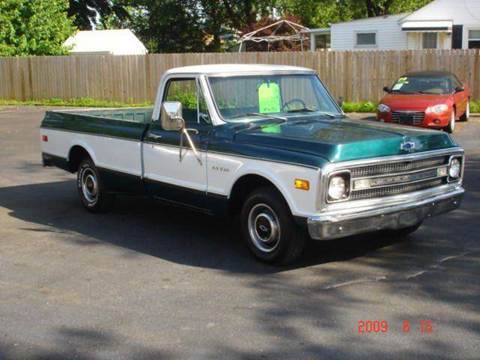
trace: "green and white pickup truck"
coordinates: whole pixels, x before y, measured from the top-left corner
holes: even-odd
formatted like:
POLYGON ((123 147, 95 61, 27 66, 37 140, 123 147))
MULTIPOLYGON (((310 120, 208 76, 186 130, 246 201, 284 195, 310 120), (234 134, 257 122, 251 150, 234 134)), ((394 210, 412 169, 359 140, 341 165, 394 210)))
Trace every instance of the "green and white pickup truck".
POLYGON ((459 206, 464 192, 462 185, 464 152, 447 133, 366 121, 349 120, 343 113, 315 73, 311 69, 282 66, 236 64, 195 66, 172 69, 164 74, 159 86, 155 106, 149 109, 126 109, 47 112, 41 126, 43 163, 77 173, 77 187, 82 204, 92 212, 105 211, 112 205, 115 195, 124 193, 149 195, 157 199, 212 214, 239 216, 243 237, 254 255, 266 262, 286 263, 295 260, 302 252, 307 236, 317 240, 328 240, 360 233, 387 230, 405 234, 416 230, 427 217, 453 210, 459 206))

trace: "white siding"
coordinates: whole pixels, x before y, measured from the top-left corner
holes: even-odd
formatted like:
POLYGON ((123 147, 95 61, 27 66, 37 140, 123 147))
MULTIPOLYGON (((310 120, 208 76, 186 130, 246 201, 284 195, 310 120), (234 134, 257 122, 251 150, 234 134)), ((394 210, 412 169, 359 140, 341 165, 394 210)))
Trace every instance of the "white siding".
POLYGON ((399 22, 406 14, 377 17, 348 22, 332 24, 331 29, 331 46, 332 50, 364 50, 368 49, 387 50, 399 50, 407 48, 407 36, 401 29, 399 22), (376 47, 356 46, 356 34, 359 32, 375 32, 377 44, 376 47))

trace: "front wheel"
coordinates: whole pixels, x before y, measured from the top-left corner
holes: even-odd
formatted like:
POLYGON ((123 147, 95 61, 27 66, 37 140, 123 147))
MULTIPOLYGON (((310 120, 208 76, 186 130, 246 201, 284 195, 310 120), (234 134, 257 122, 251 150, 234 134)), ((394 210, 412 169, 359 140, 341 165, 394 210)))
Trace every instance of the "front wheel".
POLYGON ((468 121, 468 120, 470 116, 470 101, 467 101, 466 109, 464 114, 462 115, 460 119, 463 121, 468 121))
POLYGON ((301 256, 306 242, 306 237, 303 231, 296 225, 292 215, 287 204, 280 194, 274 189, 269 187, 264 187, 256 190, 251 193, 246 200, 242 208, 241 215, 241 224, 242 236, 252 253, 259 259, 267 263, 286 264, 293 262, 301 256))
POLYGON ((77 188, 82 205, 90 212, 99 213, 108 211, 113 203, 114 197, 113 195, 108 193, 103 185, 97 169, 93 161, 89 158, 86 158, 80 162, 77 174, 77 188))
POLYGON ((452 109, 450 120, 448 125, 445 129, 445 131, 449 133, 453 133, 455 129, 456 122, 456 118, 455 111, 456 110, 452 109))

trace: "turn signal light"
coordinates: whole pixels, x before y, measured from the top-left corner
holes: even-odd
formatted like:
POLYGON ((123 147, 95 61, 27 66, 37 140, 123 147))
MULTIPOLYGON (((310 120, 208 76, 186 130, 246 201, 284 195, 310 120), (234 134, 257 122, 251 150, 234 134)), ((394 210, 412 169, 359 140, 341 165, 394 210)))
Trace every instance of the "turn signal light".
POLYGON ((308 180, 300 179, 295 179, 295 180, 294 184, 296 189, 304 190, 308 191, 310 188, 309 182, 308 180))

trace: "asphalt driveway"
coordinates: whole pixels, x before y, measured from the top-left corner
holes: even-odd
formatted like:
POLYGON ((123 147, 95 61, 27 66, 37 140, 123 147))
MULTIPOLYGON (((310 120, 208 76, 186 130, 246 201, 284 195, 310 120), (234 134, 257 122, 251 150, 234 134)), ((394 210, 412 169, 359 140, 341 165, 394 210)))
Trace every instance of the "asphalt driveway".
MULTIPOLYGON (((256 262, 224 221, 181 210, 163 207, 145 199, 122 197, 112 213, 93 215, 83 210, 77 197, 73 175, 41 166, 38 128, 45 109, 25 107, 0 109, 0 359, 319 359, 479 359, 480 348, 480 118, 458 124, 457 141, 466 148, 467 158, 465 186, 468 192, 460 210, 427 221, 415 234, 403 241, 383 236, 363 236, 310 245, 303 260, 291 268, 275 268, 256 262), (376 320, 381 322, 381 330, 359 333, 359 321, 376 320)), ((364 330, 372 329, 364 322, 364 330)))

